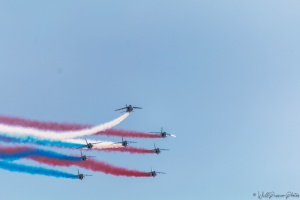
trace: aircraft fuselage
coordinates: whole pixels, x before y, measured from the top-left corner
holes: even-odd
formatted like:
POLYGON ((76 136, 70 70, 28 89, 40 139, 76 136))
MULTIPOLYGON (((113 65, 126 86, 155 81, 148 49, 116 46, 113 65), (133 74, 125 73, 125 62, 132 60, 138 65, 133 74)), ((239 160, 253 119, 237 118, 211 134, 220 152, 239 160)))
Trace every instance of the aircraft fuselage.
POLYGON ((126 147, 127 145, 128 147, 128 142, 127 141, 123 141, 122 144, 122 146, 126 147))
POLYGON ((158 174, 154 171, 152 171, 151 174, 152 177, 154 177, 158 174))
POLYGON ((79 174, 78 177, 80 180, 83 180, 84 176, 83 174, 79 174))
POLYGON ((130 106, 127 106, 127 112, 132 112, 133 110, 133 109, 132 105, 128 105, 130 106))
POLYGON ((155 148, 157 149, 154 149, 154 151, 157 155, 158 154, 161 152, 159 148, 155 148))
POLYGON ((87 159, 87 158, 84 154, 81 159, 82 161, 86 161, 87 159))

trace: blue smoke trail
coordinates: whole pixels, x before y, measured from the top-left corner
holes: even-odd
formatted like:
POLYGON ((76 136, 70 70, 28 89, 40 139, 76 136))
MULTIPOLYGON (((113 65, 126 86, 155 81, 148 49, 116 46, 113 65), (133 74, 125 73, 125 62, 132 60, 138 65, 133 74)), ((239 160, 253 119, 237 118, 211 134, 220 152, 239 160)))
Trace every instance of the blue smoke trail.
MULTIPOLYGON (((15 149, 20 150, 12 153, 8 151, 5 151, 5 148, 1 149, 0 147, 0 157, 1 159, 10 160, 14 160, 22 158, 31 157, 45 157, 63 160, 74 161, 81 161, 81 157, 71 156, 54 152, 52 151, 45 150, 33 148, 21 149, 15 149)), ((6 149, 10 150, 8 149, 14 149, 14 147, 11 147, 6 149)))
POLYGON ((13 172, 21 172, 30 174, 34 175, 38 174, 41 175, 50 176, 58 178, 65 178, 76 179, 79 177, 76 175, 60 171, 48 169, 40 167, 35 167, 23 165, 19 164, 11 163, 0 161, 0 168, 13 172))
POLYGON ((3 152, 5 151, 1 150, 0 153, 0 157, 1 159, 10 160, 10 161, 19 159, 25 157, 29 156, 32 152, 32 150, 31 149, 27 149, 20 152, 12 153, 3 152))
POLYGON ((40 145, 45 146, 59 147, 70 148, 78 148, 83 146, 83 144, 74 143, 70 142, 61 141, 57 140, 51 140, 37 139, 29 136, 16 138, 16 137, 7 136, 1 135, 0 137, 0 141, 2 141, 10 143, 27 143, 40 145))

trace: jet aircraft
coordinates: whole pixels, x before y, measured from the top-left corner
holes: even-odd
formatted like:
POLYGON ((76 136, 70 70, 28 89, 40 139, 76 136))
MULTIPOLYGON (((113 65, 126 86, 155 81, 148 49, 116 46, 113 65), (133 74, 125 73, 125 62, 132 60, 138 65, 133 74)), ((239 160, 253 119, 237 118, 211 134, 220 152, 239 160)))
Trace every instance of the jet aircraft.
POLYGON ((152 169, 151 167, 151 172, 149 172, 152 177, 156 177, 158 173, 159 174, 167 174, 164 172, 157 172, 152 170, 152 169))
POLYGON ((163 131, 163 128, 161 128, 161 132, 149 132, 151 133, 160 134, 162 138, 166 138, 168 136, 177 137, 175 135, 166 133, 167 132, 163 131))
POLYGON ((126 110, 122 112, 129 112, 127 113, 133 112, 134 109, 143 109, 141 107, 137 107, 130 105, 127 106, 127 103, 126 106, 122 108, 114 110, 117 111, 126 109, 126 110))
POLYGON ((95 144, 101 143, 103 142, 90 143, 89 144, 85 138, 86 143, 87 144, 80 147, 79 147, 76 149, 87 147, 85 148, 92 149, 94 145, 95 144))
POLYGON ((155 144, 154 145, 155 148, 153 150, 156 154, 160 154, 161 152, 161 150, 167 151, 170 149, 163 149, 157 148, 155 144))
POLYGON ((91 158, 96 156, 87 156, 82 154, 82 150, 81 152, 81 159, 82 161, 86 161, 90 158, 91 158))
POLYGON ((78 172, 78 179, 82 180, 87 176, 91 176, 93 175, 88 175, 79 173, 79 169, 78 172))
POLYGON ((124 147, 128 146, 129 143, 138 143, 136 142, 131 141, 123 140, 123 136, 122 138, 122 142, 117 142, 113 144, 122 144, 123 148, 124 147))

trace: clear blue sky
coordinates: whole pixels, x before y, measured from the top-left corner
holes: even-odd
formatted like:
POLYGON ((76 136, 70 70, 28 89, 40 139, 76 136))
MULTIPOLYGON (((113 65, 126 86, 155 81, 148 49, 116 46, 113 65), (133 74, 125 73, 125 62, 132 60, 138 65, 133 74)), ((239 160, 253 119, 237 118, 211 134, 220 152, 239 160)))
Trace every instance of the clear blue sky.
MULTIPOLYGON (((76 1, 5 1, 0 1, 0 113, 15 116, 46 121, 71 122, 89 124, 97 124, 109 121, 121 115, 113 110, 127 103, 144 107, 144 110, 135 112, 116 128, 144 131, 158 131, 161 126, 178 137, 158 140, 139 140, 135 146, 152 148, 154 141, 158 147, 172 149, 159 155, 138 155, 94 152, 98 159, 120 166, 147 171, 152 167, 168 174, 152 178, 127 178, 96 173, 84 181, 69 180, 0 171, 2 181, 0 199, 46 200, 59 199, 178 199, 255 199, 252 194, 258 191, 284 193, 291 191, 299 193, 300 167, 299 155, 300 121, 300 56, 300 4, 298 0, 282 1, 277 0, 227 1, 198 1, 194 0, 176 1, 166 0, 136 1, 76 1)), ((77 168, 58 168, 71 173, 76 173, 77 168)), ((101 138, 116 141, 120 138, 101 138)))

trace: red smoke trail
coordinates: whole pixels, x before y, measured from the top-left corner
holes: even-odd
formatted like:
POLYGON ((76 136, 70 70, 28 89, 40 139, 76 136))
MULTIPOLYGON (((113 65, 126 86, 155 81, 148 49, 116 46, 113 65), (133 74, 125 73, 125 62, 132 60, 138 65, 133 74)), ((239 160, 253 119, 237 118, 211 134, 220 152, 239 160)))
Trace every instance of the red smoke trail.
POLYGON ((103 148, 98 150, 102 150, 110 152, 128 152, 132 154, 134 153, 143 154, 151 154, 155 153, 154 150, 143 149, 143 148, 130 147, 126 146, 128 147, 112 148, 103 148))
POLYGON ((116 136, 122 137, 139 138, 161 138, 161 135, 157 134, 153 134, 144 132, 133 131, 127 130, 109 129, 110 130, 100 131, 102 132, 97 132, 96 135, 116 136))
MULTIPOLYGON (((39 121, 35 120, 23 119, 24 118, 15 117, 1 116, 0 114, 0 124, 4 124, 14 126, 20 126, 30 128, 34 128, 43 130, 62 131, 82 130, 83 129, 93 127, 90 125, 74 124, 68 123, 46 122, 39 121)), ((145 132, 136 131, 124 130, 112 129, 111 129, 95 133, 97 135, 116 136, 120 137, 137 138, 161 138, 161 135, 157 134, 153 134, 145 132)))
POLYGON ((4 116, 0 116, 0 124, 3 124, 15 126, 29 127, 34 128, 45 130, 60 131, 64 131, 79 130, 91 127, 92 126, 87 125, 73 124, 69 123, 65 123, 47 122, 43 122, 34 120, 30 120, 21 118, 4 116))
POLYGON ((135 170, 131 170, 111 165, 103 162, 90 159, 86 161, 81 161, 75 162, 77 161, 71 161, 55 159, 44 157, 28 157, 28 158, 40 163, 42 163, 54 166, 69 166, 74 165, 83 168, 88 169, 93 171, 102 172, 106 174, 109 174, 117 176, 139 177, 151 177, 150 173, 146 172, 143 172, 135 170))
POLYGON ((13 154, 21 152, 33 150, 35 148, 20 146, 16 146, 18 147, 0 147, 0 155, 3 151, 3 153, 8 154, 13 154))
MULTIPOLYGON (((34 120, 25 119, 16 117, 0 116, 0 124, 4 124, 14 126, 20 126, 30 128, 34 128, 43 130, 62 131, 81 130, 83 129, 93 127, 90 125, 85 125, 68 123, 46 122, 45 122, 34 120)), ((96 135, 117 136, 121 137, 138 138, 160 138, 162 137, 158 134, 153 134, 145 132, 133 131, 128 130, 108 129, 110 130, 100 131, 102 132, 97 132, 96 135)))

